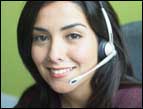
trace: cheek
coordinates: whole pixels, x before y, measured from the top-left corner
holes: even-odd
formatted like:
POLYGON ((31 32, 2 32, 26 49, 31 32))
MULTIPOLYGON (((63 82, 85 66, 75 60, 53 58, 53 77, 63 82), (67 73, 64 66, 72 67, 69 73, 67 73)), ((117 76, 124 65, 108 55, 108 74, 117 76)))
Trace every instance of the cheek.
POLYGON ((71 50, 71 54, 73 58, 73 60, 77 61, 79 64, 83 64, 87 63, 88 64, 92 62, 96 62, 97 60, 97 50, 98 52, 97 48, 97 44, 87 44, 89 43, 85 44, 83 46, 83 44, 80 46, 76 47, 76 48, 71 50))
POLYGON ((36 65, 37 63, 37 65, 42 63, 43 61, 46 57, 47 51, 44 49, 39 47, 33 46, 32 49, 31 54, 32 52, 32 58, 34 61, 36 65))
POLYGON ((86 48, 81 47, 81 48, 76 49, 75 51, 76 51, 75 53, 74 50, 72 50, 73 52, 72 53, 73 58, 78 62, 83 63, 84 63, 85 60, 87 60, 88 56, 84 54, 87 54, 87 52, 86 48))

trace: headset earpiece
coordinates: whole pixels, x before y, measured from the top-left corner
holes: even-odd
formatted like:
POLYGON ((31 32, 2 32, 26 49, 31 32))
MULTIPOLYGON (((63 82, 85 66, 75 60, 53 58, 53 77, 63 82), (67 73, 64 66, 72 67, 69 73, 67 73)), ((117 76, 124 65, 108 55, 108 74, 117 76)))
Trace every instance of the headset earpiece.
POLYGON ((99 50, 98 51, 100 59, 103 59, 109 55, 113 52, 114 48, 110 43, 103 39, 102 39, 99 44, 99 50))

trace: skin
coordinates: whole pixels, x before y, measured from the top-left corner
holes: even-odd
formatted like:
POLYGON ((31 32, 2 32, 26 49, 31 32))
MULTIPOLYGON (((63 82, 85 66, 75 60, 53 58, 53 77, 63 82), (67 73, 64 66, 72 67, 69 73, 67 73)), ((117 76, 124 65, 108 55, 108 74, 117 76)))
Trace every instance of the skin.
POLYGON ((94 73, 91 74, 82 79, 79 83, 71 87, 68 83, 69 80, 86 72, 96 65, 97 63, 98 49, 98 45, 96 35, 91 28, 82 10, 77 4, 67 1, 63 1, 61 2, 55 2, 45 6, 41 8, 38 14, 35 25, 34 24, 35 29, 33 31, 33 38, 40 36, 39 40, 34 40, 32 44, 32 57, 38 69, 40 74, 43 78, 51 87, 51 88, 57 92, 62 94, 61 99, 63 107, 84 107, 91 93, 92 93, 90 85, 90 81, 94 73), (71 71, 69 72, 67 76, 60 78, 55 78, 50 75, 50 71, 46 68, 48 67, 76 67, 71 71), (70 28, 62 28, 74 24, 78 24, 70 28), (43 31, 37 29, 35 28, 41 28, 45 30, 43 31), (75 37, 72 36, 71 33, 75 33, 75 37), (44 37, 42 40, 42 36, 44 37))

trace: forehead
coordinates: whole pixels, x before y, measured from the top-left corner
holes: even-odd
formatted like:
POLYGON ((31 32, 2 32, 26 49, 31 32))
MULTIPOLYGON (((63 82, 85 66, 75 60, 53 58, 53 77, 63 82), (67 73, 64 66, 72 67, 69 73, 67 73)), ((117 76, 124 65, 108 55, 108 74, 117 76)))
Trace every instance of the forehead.
MULTIPOLYGON (((44 7, 41 8, 38 14, 37 19, 38 22, 36 23, 46 24, 46 22, 50 23, 54 25, 55 23, 58 27, 58 25, 65 25, 70 23, 74 23, 78 21, 78 22, 82 22, 87 23, 86 18, 80 6, 77 4, 70 1, 56 1, 58 2, 54 2, 44 6, 44 7), (62 24, 60 23, 64 23, 62 24)), ((49 23, 48 25, 50 25, 49 23)))
POLYGON ((81 8, 75 3, 70 1, 56 1, 58 2, 53 2, 46 5, 42 8, 41 9, 39 13, 41 14, 50 15, 48 16, 56 14, 60 13, 59 14, 72 12, 76 12, 77 14, 77 11, 80 12, 78 11, 82 12, 81 8))

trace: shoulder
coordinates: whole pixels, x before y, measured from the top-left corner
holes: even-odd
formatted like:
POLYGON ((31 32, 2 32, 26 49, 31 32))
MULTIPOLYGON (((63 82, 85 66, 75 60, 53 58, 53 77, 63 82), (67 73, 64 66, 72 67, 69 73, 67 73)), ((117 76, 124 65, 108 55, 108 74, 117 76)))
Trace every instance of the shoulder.
POLYGON ((27 89, 26 89, 20 98, 16 106, 14 107, 17 108, 25 108, 29 106, 29 104, 34 100, 32 99, 37 99, 38 95, 39 97, 40 91, 40 87, 39 89, 38 85, 35 84, 31 86, 27 89))
POLYGON ((125 86, 121 86, 117 92, 116 95, 113 100, 114 107, 123 108, 141 108, 142 106, 142 87, 138 86, 127 85, 125 86))

